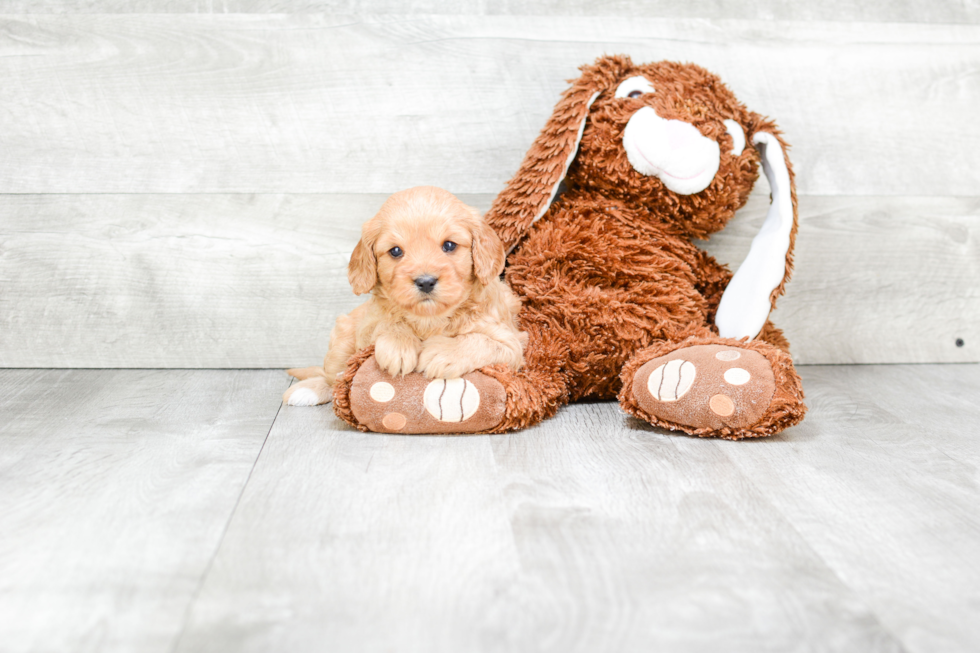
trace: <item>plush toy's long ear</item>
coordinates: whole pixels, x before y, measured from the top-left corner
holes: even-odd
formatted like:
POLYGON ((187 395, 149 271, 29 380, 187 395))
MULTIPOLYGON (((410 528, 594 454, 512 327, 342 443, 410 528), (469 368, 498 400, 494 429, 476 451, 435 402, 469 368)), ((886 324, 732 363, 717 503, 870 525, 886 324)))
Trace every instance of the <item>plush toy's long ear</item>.
POLYGON ((715 322, 722 337, 751 339, 758 335, 791 275, 793 264, 793 251, 798 226, 796 189, 792 167, 786 153, 788 147, 773 123, 766 121, 753 130, 751 141, 759 153, 765 174, 771 189, 771 204, 763 226, 753 240, 749 253, 735 274, 724 292, 717 311, 715 322))
POLYGON ((601 92, 587 81, 588 75, 584 74, 565 91, 544 128, 527 153, 518 171, 495 200, 485 217, 486 222, 496 231, 508 252, 514 248, 533 223, 546 212, 576 154, 585 126, 590 107, 601 92))

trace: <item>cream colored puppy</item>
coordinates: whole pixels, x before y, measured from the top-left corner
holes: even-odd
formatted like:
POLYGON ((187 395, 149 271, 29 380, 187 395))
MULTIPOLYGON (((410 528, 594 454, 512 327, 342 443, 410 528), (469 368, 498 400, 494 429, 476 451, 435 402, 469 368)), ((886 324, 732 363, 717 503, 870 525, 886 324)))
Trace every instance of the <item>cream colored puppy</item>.
POLYGON ((433 187, 417 187, 391 195, 377 214, 362 227, 362 235, 350 259, 348 275, 355 294, 372 293, 372 298, 349 314, 337 318, 323 366, 288 370, 289 374, 301 380, 286 391, 282 399, 289 405, 306 406, 330 402, 335 381, 355 352, 373 344, 378 365, 393 377, 417 371, 431 378, 454 378, 487 365, 504 364, 518 370, 523 364, 523 348, 527 336, 518 330, 516 318, 521 302, 499 277, 504 267, 505 251, 499 238, 476 211, 445 190, 433 187))

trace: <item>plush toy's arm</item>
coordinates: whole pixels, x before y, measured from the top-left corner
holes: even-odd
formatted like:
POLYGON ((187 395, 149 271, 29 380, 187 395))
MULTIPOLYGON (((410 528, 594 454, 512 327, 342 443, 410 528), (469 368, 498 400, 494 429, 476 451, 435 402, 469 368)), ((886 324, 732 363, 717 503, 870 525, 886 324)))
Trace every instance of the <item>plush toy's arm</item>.
POLYGON ((706 252, 699 250, 698 254, 697 275, 696 289, 704 298, 708 306, 707 318, 710 323, 714 323, 717 309, 726 287, 732 278, 732 274, 727 267, 720 263, 706 252))
POLYGON ((766 132, 756 132, 752 142, 760 152, 764 170, 771 189, 772 201, 765 222, 753 241, 749 253, 728 285, 719 305, 715 320, 720 336, 734 338, 753 338, 757 336, 775 305, 776 298, 781 295, 792 270, 792 248, 796 230, 796 205, 792 174, 783 146, 776 135, 766 132))

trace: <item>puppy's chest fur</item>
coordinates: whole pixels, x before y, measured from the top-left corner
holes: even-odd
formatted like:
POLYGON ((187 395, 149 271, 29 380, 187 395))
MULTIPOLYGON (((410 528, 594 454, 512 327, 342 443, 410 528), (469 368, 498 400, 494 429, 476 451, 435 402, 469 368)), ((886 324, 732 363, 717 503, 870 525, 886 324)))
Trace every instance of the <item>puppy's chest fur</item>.
POLYGON ((478 331, 499 328, 517 331, 516 317, 520 309, 521 302, 501 280, 477 289, 449 314, 444 316, 418 316, 407 313, 385 297, 377 295, 359 308, 363 313, 359 318, 356 339, 358 349, 372 345, 383 331, 392 327, 406 328, 420 340, 424 341, 434 336, 455 337, 478 331))

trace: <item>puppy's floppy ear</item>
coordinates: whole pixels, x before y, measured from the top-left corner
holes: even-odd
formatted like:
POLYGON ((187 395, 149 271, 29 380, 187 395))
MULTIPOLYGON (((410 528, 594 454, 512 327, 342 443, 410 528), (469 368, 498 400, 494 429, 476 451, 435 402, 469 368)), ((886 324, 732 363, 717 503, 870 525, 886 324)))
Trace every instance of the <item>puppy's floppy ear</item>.
POLYGON ((753 240, 749 253, 726 288, 717 311, 715 322, 721 336, 735 338, 754 338, 761 330, 776 304, 776 299, 783 294, 786 282, 790 279, 793 267, 793 252, 798 226, 797 198, 794 174, 787 153, 788 147, 775 123, 753 114, 748 138, 759 153, 764 171, 771 190, 771 203, 765 222, 753 240))
POLYGON ((351 255, 348 268, 348 279, 356 296, 370 292, 378 282, 377 271, 377 259, 374 252, 374 247, 378 232, 376 218, 367 222, 362 228, 362 235, 351 255))
POLYGON ((472 214, 470 221, 470 229, 472 238, 471 251, 474 274, 480 282, 485 285, 489 284, 500 275, 504 268, 506 254, 502 242, 492 227, 480 219, 479 213, 474 209, 466 207, 472 214))
POLYGON ((495 200, 487 214, 486 221, 499 235, 508 251, 512 250, 528 230, 548 209, 575 156, 585 128, 590 107, 603 89, 632 67, 632 61, 626 56, 607 56, 599 59, 593 65, 580 67, 582 74, 562 95, 546 125, 527 153, 518 171, 495 200))

